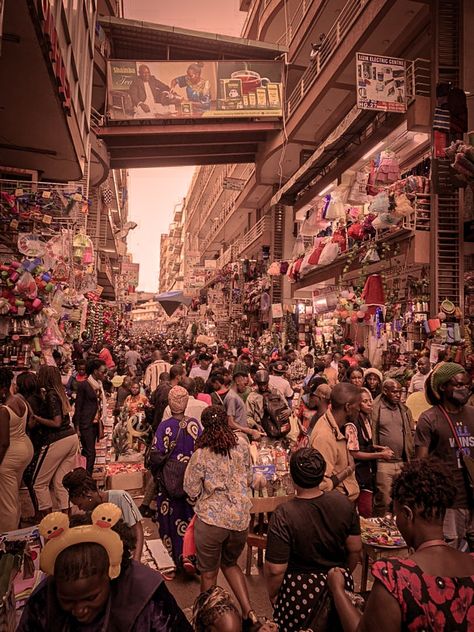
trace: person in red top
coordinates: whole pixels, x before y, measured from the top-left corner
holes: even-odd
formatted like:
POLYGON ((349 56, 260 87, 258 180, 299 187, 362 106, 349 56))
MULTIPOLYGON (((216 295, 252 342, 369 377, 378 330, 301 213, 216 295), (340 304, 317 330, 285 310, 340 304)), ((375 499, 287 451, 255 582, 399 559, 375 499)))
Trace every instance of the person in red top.
POLYGON ((103 361, 109 371, 116 367, 115 362, 111 353, 111 352, 104 342, 96 346, 100 349, 98 355, 99 359, 103 361))
POLYGON ((354 356, 354 347, 349 345, 345 345, 343 351, 344 349, 344 355, 342 359, 348 361, 351 367, 356 366, 358 366, 358 362, 356 358, 354 356))

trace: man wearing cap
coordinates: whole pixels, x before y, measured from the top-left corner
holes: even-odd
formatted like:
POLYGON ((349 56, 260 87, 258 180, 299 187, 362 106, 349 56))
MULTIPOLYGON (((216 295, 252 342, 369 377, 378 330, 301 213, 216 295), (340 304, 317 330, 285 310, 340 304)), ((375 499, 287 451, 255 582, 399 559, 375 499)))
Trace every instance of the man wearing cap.
POLYGON ((347 423, 356 419, 360 409, 361 389, 350 383, 340 383, 332 389, 330 398, 331 408, 316 422, 310 438, 310 444, 322 454, 326 463, 326 469, 324 478, 320 485, 321 491, 329 491, 335 489, 355 502, 359 494, 359 488, 355 476, 355 467, 353 459, 348 450, 343 428, 347 423))
POLYGON ((280 391, 271 387, 270 382, 271 375, 265 370, 260 370, 256 372, 254 379, 257 389, 251 392, 248 397, 246 403, 248 425, 253 426, 262 427, 261 423, 265 413, 264 398, 265 394, 269 392, 273 392, 273 395, 280 398, 283 406, 287 408, 289 418, 291 414, 291 411, 287 404, 286 400, 283 396, 280 391))
POLYGON ((425 386, 426 398, 433 407, 422 413, 418 421, 415 436, 416 458, 424 458, 432 454, 443 461, 451 471, 457 488, 457 494, 453 507, 447 510, 443 528, 445 538, 454 548, 461 548, 463 539, 467 541, 471 552, 474 551, 474 495, 469 483, 466 470, 460 455, 460 445, 466 455, 474 458, 474 407, 467 405, 471 390, 471 379, 462 365, 451 362, 442 362, 436 366, 430 374, 425 386))
POLYGON ((212 360, 212 356, 207 353, 201 353, 198 358, 199 364, 191 368, 189 375, 190 378, 201 377, 206 382, 209 378, 212 368, 211 364, 212 360))
POLYGON ((287 362, 283 361, 276 361, 271 368, 272 373, 269 379, 269 385, 271 389, 279 391, 287 402, 293 397, 294 393, 289 381, 283 376, 288 370, 289 366, 287 362))

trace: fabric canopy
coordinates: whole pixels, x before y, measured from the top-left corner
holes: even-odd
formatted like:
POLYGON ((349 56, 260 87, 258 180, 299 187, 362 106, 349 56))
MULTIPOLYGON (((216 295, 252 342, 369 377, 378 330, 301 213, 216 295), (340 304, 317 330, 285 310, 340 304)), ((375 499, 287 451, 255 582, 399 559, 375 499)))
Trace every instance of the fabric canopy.
POLYGON ((171 317, 174 313, 181 305, 185 305, 189 306, 191 304, 192 298, 184 295, 183 291, 172 291, 159 294, 156 299, 161 305, 168 316, 171 317))

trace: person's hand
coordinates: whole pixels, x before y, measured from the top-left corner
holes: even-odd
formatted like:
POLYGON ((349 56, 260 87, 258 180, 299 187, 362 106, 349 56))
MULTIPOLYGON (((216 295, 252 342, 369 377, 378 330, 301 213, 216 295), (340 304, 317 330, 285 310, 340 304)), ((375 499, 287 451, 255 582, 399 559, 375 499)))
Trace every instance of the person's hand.
POLYGON ((336 567, 329 570, 327 579, 328 587, 332 593, 343 591, 345 587, 345 583, 344 570, 338 567, 336 567))
POLYGON ((262 625, 259 630, 261 631, 259 632, 278 632, 278 626, 275 622, 266 620, 262 625))
POLYGON ((150 107, 145 103, 139 103, 139 107, 141 108, 143 112, 148 113, 150 112, 150 107))
POLYGON ((289 419, 291 414, 291 410, 289 408, 281 413, 281 416, 282 420, 286 420, 285 421, 289 419))
POLYGON ((252 440, 259 441, 263 435, 263 433, 258 430, 254 429, 250 429, 249 436, 252 440))
POLYGON ((381 458, 383 460, 391 460, 394 456, 394 451, 389 448, 387 448, 382 451, 378 453, 379 458, 381 458))

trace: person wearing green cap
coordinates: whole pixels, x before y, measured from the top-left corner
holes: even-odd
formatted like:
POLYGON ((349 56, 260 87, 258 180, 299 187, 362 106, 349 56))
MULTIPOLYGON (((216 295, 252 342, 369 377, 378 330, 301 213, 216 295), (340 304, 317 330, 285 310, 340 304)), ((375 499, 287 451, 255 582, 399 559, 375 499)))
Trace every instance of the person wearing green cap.
POLYGON ((474 552, 474 495, 468 481, 467 473, 460 457, 460 445, 465 454, 474 456, 474 407, 466 405, 471 393, 471 379, 463 366, 452 362, 443 362, 436 365, 425 383, 426 398, 432 407, 420 416, 416 430, 415 438, 416 458, 422 458, 433 455, 445 462, 453 474, 457 489, 457 494, 453 506, 447 510, 443 528, 445 538, 454 548, 461 548, 466 540, 470 550, 474 552))

